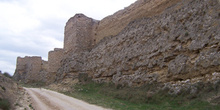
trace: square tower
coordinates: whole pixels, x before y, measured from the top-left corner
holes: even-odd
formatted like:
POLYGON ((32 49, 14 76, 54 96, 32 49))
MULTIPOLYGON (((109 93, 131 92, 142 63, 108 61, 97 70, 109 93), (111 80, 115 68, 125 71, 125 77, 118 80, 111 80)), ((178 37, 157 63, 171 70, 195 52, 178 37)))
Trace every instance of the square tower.
POLYGON ((76 14, 74 17, 70 18, 66 24, 65 28, 64 43, 64 51, 65 53, 72 52, 76 52, 83 51, 91 49, 95 41, 94 39, 95 31, 94 33, 94 29, 97 25, 98 23, 99 22, 82 14, 76 14))

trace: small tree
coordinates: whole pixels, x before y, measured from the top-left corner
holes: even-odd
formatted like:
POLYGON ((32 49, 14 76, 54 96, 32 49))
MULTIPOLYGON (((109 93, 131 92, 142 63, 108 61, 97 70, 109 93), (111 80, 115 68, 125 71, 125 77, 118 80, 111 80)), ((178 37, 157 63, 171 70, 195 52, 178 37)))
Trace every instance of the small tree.
POLYGON ((12 78, 12 77, 9 73, 5 72, 3 74, 5 77, 12 78))

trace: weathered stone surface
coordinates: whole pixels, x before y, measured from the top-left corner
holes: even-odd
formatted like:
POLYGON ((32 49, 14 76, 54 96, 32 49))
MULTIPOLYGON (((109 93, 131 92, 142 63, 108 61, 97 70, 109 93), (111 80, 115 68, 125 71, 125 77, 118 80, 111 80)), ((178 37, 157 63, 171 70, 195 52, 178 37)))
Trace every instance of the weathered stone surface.
POLYGON ((117 12, 112 15, 109 16, 100 21, 99 25, 97 29, 97 33, 95 37, 96 37, 96 42, 98 42, 104 38, 105 37, 110 36, 114 36, 121 32, 129 23, 137 19, 138 19, 155 16, 155 15, 159 14, 168 7, 169 7, 181 0, 172 0, 168 2, 166 1, 168 0, 137 0, 136 2, 132 4, 128 7, 124 8, 124 9, 117 12))
MULTIPOLYGON (((176 95, 181 88, 177 82, 192 80, 211 81, 213 84, 214 80, 209 80, 215 77, 212 74, 220 71, 220 51, 220 30, 219 32, 220 24, 220 4, 218 0, 138 0, 137 2, 111 16, 107 17, 100 21, 97 21, 82 14, 77 14, 68 21, 65 28, 64 47, 64 51, 62 59, 58 62, 54 63, 57 71, 55 81, 72 80, 78 78, 79 73, 87 73, 88 77, 92 77, 94 81, 101 82, 112 82, 116 84, 132 86, 137 86, 149 83, 163 83, 168 85, 173 84, 178 84, 173 88, 177 89, 173 91, 176 95), (209 77, 202 77, 204 76, 211 76, 209 77), (58 65, 60 66, 58 70, 58 65)), ((186 89, 192 88, 191 93, 196 93, 197 90, 193 87, 187 85, 186 89)), ((214 79, 219 81, 219 76, 214 79)))
POLYGON ((17 63, 15 72, 13 78, 18 81, 27 82, 25 83, 30 82, 36 82, 40 81, 45 82, 46 80, 45 76, 46 76, 48 69, 47 71, 48 65, 48 63, 47 62, 42 60, 41 57, 23 57, 25 58, 18 57, 17 59, 17 63))
POLYGON ((64 51, 63 49, 55 48, 54 50, 49 52, 48 55, 48 74, 46 76, 47 81, 45 82, 49 83, 53 83, 54 82, 56 78, 56 74, 58 71, 58 70, 61 66, 61 60, 63 59, 64 51))
POLYGON ((74 17, 70 18, 66 24, 65 29, 64 43, 64 47, 65 53, 71 52, 74 51, 74 52, 78 51, 82 51, 86 50, 91 49, 94 44, 95 40, 94 38, 95 32, 94 30, 96 26, 98 23, 99 22, 82 14, 76 14, 74 17))
MULTIPOLYGON (((170 94, 176 95, 181 94, 184 92, 188 93, 186 94, 191 94, 192 96, 194 95, 198 95, 198 93, 205 90, 205 91, 209 89, 214 89, 215 91, 219 91, 219 87, 220 79, 219 81, 220 75, 220 73, 215 72, 210 75, 206 75, 204 78, 203 76, 195 78, 183 80, 184 81, 170 82, 164 83, 164 87, 163 85, 162 89, 168 89, 170 94), (206 79, 209 81, 204 81, 204 79, 206 79)), ((209 99, 211 98, 209 97, 208 97, 209 99)), ((216 98, 212 99, 215 100, 215 99, 216 98)))
POLYGON ((205 74, 211 74, 214 72, 219 71, 219 41, 216 36, 220 35, 218 30, 220 25, 219 22, 219 4, 217 0, 211 1, 206 0, 196 1, 190 0, 188 1, 182 1, 165 9, 162 13, 154 16, 135 20, 131 22, 116 36, 110 36, 103 39, 87 54, 85 66, 83 66, 90 75, 94 76, 94 80, 98 79, 102 79, 102 81, 111 81, 117 84, 122 84, 132 86, 151 82, 148 77, 150 75, 156 73, 158 74, 155 81, 158 82, 177 81, 202 76, 205 74))
POLYGON ((178 55, 177 57, 168 64, 168 74, 176 75, 181 74, 187 74, 189 72, 188 68, 190 67, 187 67, 188 56, 182 55, 178 55))

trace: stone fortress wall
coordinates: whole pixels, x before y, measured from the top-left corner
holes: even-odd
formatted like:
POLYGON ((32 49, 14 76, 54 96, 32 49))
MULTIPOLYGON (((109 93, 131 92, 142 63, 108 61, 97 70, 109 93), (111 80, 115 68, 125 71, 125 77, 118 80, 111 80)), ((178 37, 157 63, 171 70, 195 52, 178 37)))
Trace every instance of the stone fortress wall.
MULTIPOLYGON (((217 30, 220 28, 220 4, 219 0, 139 0, 123 10, 120 11, 99 21, 94 20, 82 14, 77 14, 68 21, 65 28, 64 45, 64 49, 53 53, 50 52, 48 57, 49 71, 48 77, 53 77, 49 82, 61 82, 65 79, 69 79, 73 80, 79 74, 88 74, 95 82, 112 82, 116 84, 132 86, 138 86, 143 84, 156 82, 163 83, 167 83, 171 84, 187 80, 187 82, 210 81, 210 80, 214 81, 220 79, 220 31, 217 30)), ((20 68, 24 63, 18 59, 15 75, 25 70, 20 68)), ((25 79, 27 76, 20 75, 25 79)))
POLYGON ((54 50, 49 52, 48 55, 48 73, 46 77, 47 79, 47 83, 51 83, 55 80, 56 76, 56 74, 58 70, 61 66, 61 63, 60 63, 63 58, 64 50, 61 48, 55 48, 54 50))
POLYGON ((82 14, 76 14, 74 17, 70 18, 66 24, 65 28, 64 43, 64 47, 65 53, 72 52, 85 51, 92 48, 95 42, 95 35, 94 28, 97 26, 98 22, 99 21, 94 20, 91 18, 89 18, 82 14))
MULTIPOLYGON (((220 27, 219 5, 218 1, 201 0, 199 1, 188 0, 186 1, 182 1, 165 9, 163 13, 150 17, 135 20, 131 22, 118 34, 112 37, 107 37, 98 45, 90 51, 86 57, 87 61, 84 71, 91 75, 96 82, 112 82, 123 85, 136 86, 142 85, 148 83, 157 82, 161 83, 174 82, 189 80, 193 82, 211 80, 217 78, 212 74, 220 72, 220 38, 219 40, 220 33, 218 30, 220 27)), ((218 79, 220 75, 217 75, 218 79)))
POLYGON ((212 73, 219 72, 219 32, 216 30, 219 29, 219 12, 218 8, 219 4, 218 0, 210 1, 205 0, 197 1, 187 0, 189 1, 176 0, 168 1, 164 0, 160 1, 144 0, 140 0, 129 7, 101 20, 95 30, 95 40, 99 42, 93 47, 91 51, 82 51, 77 53, 73 53, 66 59, 62 61, 63 65, 58 73, 59 79, 60 80, 64 79, 72 75, 80 73, 88 73, 96 82, 106 82, 111 81, 118 84, 133 86, 151 82, 153 81, 160 82, 181 81, 183 80, 194 79, 205 76, 202 80, 207 80, 212 77, 212 73), (101 23, 110 17, 109 22, 102 28, 106 28, 111 25, 114 24, 111 28, 105 29, 106 32, 102 31, 107 35, 103 35, 104 39, 98 36, 101 31, 97 30, 104 24, 101 23), (126 19, 129 24, 121 30, 120 27, 126 19), (139 12, 143 16, 135 15, 134 12, 139 12), (130 19, 131 17, 136 20, 130 19), (125 16, 127 15, 133 15, 131 16, 125 16))
POLYGON ((119 33, 131 22, 137 19, 139 19, 154 16, 163 12, 166 8, 171 6, 172 5, 182 0, 172 0, 168 2, 167 0, 137 0, 136 2, 132 4, 128 7, 117 12, 112 15, 106 17, 99 22, 99 26, 97 28, 97 33, 95 37, 96 39, 96 43, 100 42, 104 37, 112 36, 116 36, 119 33))
POLYGON ((15 72, 14 76, 15 80, 20 80, 24 82, 42 81, 44 81, 43 77, 40 77, 45 75, 43 74, 46 74, 48 66, 48 63, 47 62, 42 60, 42 58, 37 56, 29 57, 28 58, 27 56, 23 58, 19 57, 17 59, 17 63, 15 72))

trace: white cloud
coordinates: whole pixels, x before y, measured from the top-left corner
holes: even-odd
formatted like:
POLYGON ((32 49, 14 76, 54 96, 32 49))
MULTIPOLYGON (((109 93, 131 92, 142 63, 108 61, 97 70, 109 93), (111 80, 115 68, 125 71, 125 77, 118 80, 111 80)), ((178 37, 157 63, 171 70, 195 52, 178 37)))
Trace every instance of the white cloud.
POLYGON ((26 31, 32 29, 33 29, 39 26, 41 22, 31 16, 29 16, 29 14, 25 8, 21 6, 16 2, 9 3, 7 2, 5 3, 0 3, 1 10, 0 11, 1 15, 0 16, 0 20, 1 26, 0 28, 5 28, 16 34, 18 34, 26 30, 26 31))
MULTIPOLYGON (((5 59, 1 56, 7 57, 5 56, 10 57, 15 57, 13 56, 17 57, 19 56, 23 57, 28 55, 29 56, 34 56, 34 54, 30 54, 19 52, 12 51, 8 50, 5 50, 1 49, 0 51, 1 55, 0 53, 1 57, 0 60, 1 60, 5 59)), ((12 60, 17 60, 15 59, 9 59, 12 60)))
POLYGON ((0 61, 0 66, 1 64, 0 69, 1 70, 3 70, 2 73, 7 72, 11 75, 15 74, 14 73, 15 67, 15 65, 5 61, 0 61))

